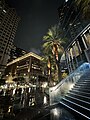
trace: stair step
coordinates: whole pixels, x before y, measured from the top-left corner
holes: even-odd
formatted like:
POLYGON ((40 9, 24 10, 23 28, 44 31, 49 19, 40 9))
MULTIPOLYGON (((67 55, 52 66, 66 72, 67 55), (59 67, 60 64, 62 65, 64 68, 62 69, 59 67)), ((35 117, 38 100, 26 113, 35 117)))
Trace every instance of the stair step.
POLYGON ((77 83, 82 82, 89 82, 90 84, 90 80, 81 80, 83 79, 79 80, 78 79, 77 83))
POLYGON ((69 100, 65 98, 62 99, 69 102, 69 103, 73 103, 72 104, 77 106, 81 109, 83 109, 87 111, 88 112, 90 112, 90 109, 87 108, 74 102, 69 100))
POLYGON ((78 81, 75 83, 80 84, 90 84, 90 81, 78 81))
POLYGON ((82 82, 76 82, 75 85, 84 85, 88 86, 89 85, 90 87, 90 82, 84 82, 86 81, 82 82))
POLYGON ((80 80, 85 80, 90 81, 90 77, 86 77, 88 76, 84 77, 81 77, 80 80))
POLYGON ((87 85, 75 85, 75 87, 74 85, 72 89, 77 87, 81 88, 90 89, 90 85, 86 86, 87 85))
POLYGON ((84 101, 90 102, 90 97, 87 97, 82 95, 76 94, 72 92, 69 92, 68 94, 73 97, 80 98, 82 100, 86 100, 84 101))
POLYGON ((85 118, 86 118, 90 120, 90 71, 86 71, 86 73, 82 76, 81 77, 75 84, 71 90, 69 90, 69 91, 65 97, 61 99, 63 100, 60 101, 60 103, 73 111, 77 113, 85 118))
POLYGON ((81 98, 77 99, 79 98, 75 98, 69 95, 66 95, 65 98, 69 100, 74 102, 75 103, 85 107, 89 109, 90 111, 90 103, 80 99, 81 98))
POLYGON ((65 102, 63 103, 69 106, 69 107, 79 112, 79 114, 89 119, 90 119, 90 109, 88 109, 78 104, 68 100, 64 98, 63 99, 61 102, 65 102))
POLYGON ((90 84, 88 83, 84 84, 86 83, 75 83, 75 85, 80 86, 90 86, 90 84))
POLYGON ((73 88, 73 90, 76 90, 86 92, 90 93, 90 88, 89 90, 87 89, 86 89, 82 88, 84 89, 77 88, 73 88))
POLYGON ((81 76, 82 77, 90 77, 90 70, 88 73, 88 71, 81 76))
POLYGON ((90 70, 88 73, 88 71, 82 75, 82 77, 86 76, 84 77, 90 77, 90 70))
POLYGON ((72 89, 72 90, 69 91, 72 92, 73 92, 77 94, 87 96, 85 97, 90 97, 90 93, 80 91, 72 89))
POLYGON ((86 116, 84 113, 82 113, 74 108, 69 105, 71 104, 69 104, 64 101, 60 101, 60 105, 61 104, 71 110, 82 116, 86 119, 90 120, 90 116, 89 118, 87 114, 86 116))
POLYGON ((84 86, 86 85, 80 86, 81 85, 76 85, 72 88, 76 87, 81 88, 90 89, 90 86, 84 86))

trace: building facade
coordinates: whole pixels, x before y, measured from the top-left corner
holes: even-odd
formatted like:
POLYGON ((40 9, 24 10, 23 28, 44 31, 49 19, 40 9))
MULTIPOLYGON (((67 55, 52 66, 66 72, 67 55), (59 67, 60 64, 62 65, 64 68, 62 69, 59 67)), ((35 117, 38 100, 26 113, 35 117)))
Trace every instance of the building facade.
MULTIPOLYGON (((63 33, 61 37, 63 38, 67 38, 68 40, 68 41, 65 46, 65 58, 66 64, 68 71, 68 73, 71 73, 72 72, 77 68, 83 63, 86 62, 90 62, 90 23, 89 25, 90 21, 90 20, 85 20, 87 19, 82 18, 82 13, 80 8, 77 8, 76 3, 75 5, 75 0, 68 0, 68 1, 63 3, 63 5, 62 5, 58 8, 59 20, 60 29, 64 30, 63 31, 63 33)), ((66 67, 65 68, 66 70, 66 67)), ((64 71, 64 68, 63 69, 64 71)))
POLYGON ((62 37, 64 37, 68 38, 68 41, 69 43, 81 32, 90 21, 89 21, 85 19, 85 21, 82 17, 82 14, 81 9, 77 8, 76 3, 75 5, 75 0, 68 0, 68 1, 63 3, 58 9, 59 21, 60 28, 63 30, 63 34, 62 37))
POLYGON ((10 8, 5 2, 6 1, 2 0, 0 2, 0 72, 3 72, 8 60, 10 57, 10 52, 12 48, 13 44, 13 40, 14 40, 18 24, 18 23, 20 19, 17 15, 16 10, 14 8, 10 8))
POLYGON ((68 46, 65 51, 65 57, 67 66, 69 73, 71 73, 83 63, 85 62, 89 62, 90 64, 90 24, 88 24, 75 38, 68 46))
POLYGON ((7 64, 7 67, 5 71, 6 78, 8 78, 11 74, 12 76, 13 80, 14 79, 18 78, 17 79, 21 77, 25 78, 26 83, 27 82, 30 82, 34 84, 35 83, 40 80, 40 81, 44 81, 45 79, 43 71, 42 62, 41 63, 42 58, 38 55, 34 53, 30 52, 31 53, 28 53, 12 61, 7 64))

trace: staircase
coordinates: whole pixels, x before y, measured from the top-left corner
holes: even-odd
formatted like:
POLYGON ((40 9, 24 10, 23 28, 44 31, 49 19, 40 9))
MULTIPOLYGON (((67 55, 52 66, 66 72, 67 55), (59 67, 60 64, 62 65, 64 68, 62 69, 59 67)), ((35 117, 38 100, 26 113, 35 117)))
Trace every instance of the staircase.
POLYGON ((62 100, 60 102, 61 104, 69 109, 75 113, 76 113, 80 116, 81 116, 86 120, 86 119, 90 120, 90 71, 89 71, 83 75, 75 84, 73 87, 63 99, 62 97, 62 100))

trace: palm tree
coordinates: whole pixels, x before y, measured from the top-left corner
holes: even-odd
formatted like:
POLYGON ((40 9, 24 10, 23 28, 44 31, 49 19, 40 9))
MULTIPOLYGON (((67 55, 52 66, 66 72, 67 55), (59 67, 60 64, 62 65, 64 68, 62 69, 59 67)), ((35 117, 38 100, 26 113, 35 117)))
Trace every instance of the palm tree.
POLYGON ((58 79, 59 81, 61 77, 60 66, 59 64, 60 58, 64 50, 63 46, 65 42, 65 39, 63 39, 59 36, 63 33, 62 32, 59 27, 58 25, 53 26, 55 27, 50 27, 52 28, 48 30, 47 34, 43 37, 44 42, 43 45, 43 50, 45 55, 46 53, 47 57, 49 53, 50 54, 52 55, 48 57, 50 58, 48 59, 52 59, 53 57, 53 61, 57 62, 56 63, 56 67, 58 74, 58 79))
POLYGON ((83 12, 83 16, 86 18, 90 18, 90 0, 75 0, 78 7, 81 8, 82 12, 83 12))
POLYGON ((43 70, 45 70, 45 73, 48 74, 48 82, 50 82, 53 78, 52 79, 52 74, 54 74, 54 72, 53 71, 55 70, 53 70, 55 65, 55 63, 54 56, 51 55, 53 54, 48 51, 46 54, 45 51, 44 52, 43 50, 44 54, 42 57, 43 59, 42 60, 43 66, 43 70))

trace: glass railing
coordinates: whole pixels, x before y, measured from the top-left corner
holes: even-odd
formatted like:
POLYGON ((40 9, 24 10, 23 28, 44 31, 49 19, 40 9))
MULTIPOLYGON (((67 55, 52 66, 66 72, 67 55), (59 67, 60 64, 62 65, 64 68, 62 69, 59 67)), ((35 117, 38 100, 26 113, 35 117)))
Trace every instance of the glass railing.
POLYGON ((76 82, 84 75, 90 70, 90 63, 84 63, 72 73, 67 77, 64 79, 59 83, 55 86, 50 88, 49 91, 50 98, 50 102, 51 106, 53 104, 59 103, 62 98, 70 91, 68 90, 71 90, 76 82))

